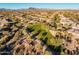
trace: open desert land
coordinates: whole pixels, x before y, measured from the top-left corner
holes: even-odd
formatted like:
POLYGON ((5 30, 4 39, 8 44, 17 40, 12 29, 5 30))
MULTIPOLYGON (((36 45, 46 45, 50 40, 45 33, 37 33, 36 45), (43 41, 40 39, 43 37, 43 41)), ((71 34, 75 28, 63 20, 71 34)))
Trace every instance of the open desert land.
POLYGON ((78 55, 79 53, 79 10, 67 9, 61 10, 63 9, 43 9, 33 8, 30 8, 26 9, 19 9, 15 10, 7 9, 0 9, 0 54, 3 55, 3 54, 10 55, 69 55, 67 54, 72 55, 78 55))

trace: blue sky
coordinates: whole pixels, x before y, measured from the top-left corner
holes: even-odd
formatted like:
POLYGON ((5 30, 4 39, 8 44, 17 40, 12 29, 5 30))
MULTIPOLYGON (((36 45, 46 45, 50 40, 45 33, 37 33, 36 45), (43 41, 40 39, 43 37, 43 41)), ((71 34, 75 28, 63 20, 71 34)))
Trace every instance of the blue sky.
POLYGON ((0 8, 15 9, 27 8, 31 7, 38 8, 51 8, 49 9, 53 8, 56 9, 54 8, 58 9, 57 8, 61 9, 59 8, 72 9, 79 9, 79 3, 0 3, 0 8))

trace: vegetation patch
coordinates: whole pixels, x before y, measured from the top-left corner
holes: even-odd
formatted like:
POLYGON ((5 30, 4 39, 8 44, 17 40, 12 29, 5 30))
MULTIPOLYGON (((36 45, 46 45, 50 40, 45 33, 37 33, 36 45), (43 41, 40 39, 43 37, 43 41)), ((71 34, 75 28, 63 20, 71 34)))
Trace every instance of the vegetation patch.
POLYGON ((31 34, 33 34, 31 35, 38 38, 36 39, 40 39, 42 41, 47 45, 53 45, 58 46, 62 44, 62 40, 61 39, 57 39, 57 38, 52 36, 52 35, 49 31, 49 27, 47 25, 40 23, 36 23, 38 24, 29 25, 27 29, 30 33, 31 34))

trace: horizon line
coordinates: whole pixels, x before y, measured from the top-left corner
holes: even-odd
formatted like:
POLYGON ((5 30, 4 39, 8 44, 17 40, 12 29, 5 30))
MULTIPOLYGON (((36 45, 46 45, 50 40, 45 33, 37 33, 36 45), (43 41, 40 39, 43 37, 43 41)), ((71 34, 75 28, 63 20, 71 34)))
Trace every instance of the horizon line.
POLYGON ((79 4, 77 3, 0 3, 0 9, 4 8, 5 9, 27 9, 31 7, 35 8, 44 9, 79 9, 79 4))
POLYGON ((34 7, 31 7, 27 8, 16 8, 18 9, 14 8, 0 8, 0 9, 9 10, 20 10, 27 9, 25 10, 32 8, 37 9, 41 9, 52 10, 79 10, 79 8, 38 8, 34 7))

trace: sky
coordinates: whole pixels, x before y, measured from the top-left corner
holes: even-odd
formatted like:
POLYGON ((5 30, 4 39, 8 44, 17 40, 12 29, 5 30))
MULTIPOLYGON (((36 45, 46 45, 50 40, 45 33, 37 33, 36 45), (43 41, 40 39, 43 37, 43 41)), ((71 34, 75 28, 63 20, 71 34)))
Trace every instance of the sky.
POLYGON ((0 8, 11 9, 24 9, 32 7, 35 8, 44 8, 57 9, 79 9, 79 3, 0 3, 0 8))

